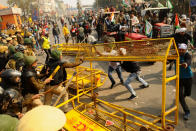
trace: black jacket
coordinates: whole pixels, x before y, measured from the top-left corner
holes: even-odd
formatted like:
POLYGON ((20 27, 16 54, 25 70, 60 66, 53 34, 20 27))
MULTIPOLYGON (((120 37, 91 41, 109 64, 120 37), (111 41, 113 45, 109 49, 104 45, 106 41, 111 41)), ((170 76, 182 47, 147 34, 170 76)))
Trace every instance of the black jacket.
POLYGON ((139 71, 140 71, 140 67, 137 63, 137 62, 128 61, 124 61, 121 65, 122 67, 126 72, 135 73, 139 71))
POLYGON ((57 85, 66 80, 67 78, 67 73, 64 67, 63 66, 64 63, 62 61, 58 61, 54 59, 50 58, 52 59, 49 59, 49 61, 46 66, 46 69, 49 68, 49 72, 48 77, 51 75, 58 65, 60 66, 60 68, 53 78, 53 79, 50 83, 50 85, 54 86, 52 85, 57 85))
POLYGON ((175 41, 177 45, 178 48, 178 44, 183 44, 181 43, 188 44, 188 40, 191 41, 192 41, 192 37, 188 34, 186 32, 184 36, 182 36, 178 33, 174 34, 170 37, 174 37, 175 41))
POLYGON ((58 27, 54 28, 53 28, 52 32, 54 36, 57 35, 61 34, 60 33, 60 31, 58 27))

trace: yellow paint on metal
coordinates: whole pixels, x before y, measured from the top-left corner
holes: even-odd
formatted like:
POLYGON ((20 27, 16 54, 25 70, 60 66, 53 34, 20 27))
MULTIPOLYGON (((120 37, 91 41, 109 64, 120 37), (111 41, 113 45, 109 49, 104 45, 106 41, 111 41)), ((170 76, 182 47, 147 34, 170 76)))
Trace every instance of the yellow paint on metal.
POLYGON ((81 114, 75 110, 71 110, 70 112, 66 113, 66 116, 67 120, 65 126, 63 127, 69 131, 107 131, 107 129, 106 129, 98 123, 97 123, 93 120, 92 120, 81 114))
POLYGON ((58 71, 60 68, 60 66, 58 65, 53 72, 53 73, 48 77, 52 79, 58 71))
MULTIPOLYGON (((90 96, 92 98, 93 94, 93 90, 97 88, 96 86, 100 84, 94 84, 94 80, 99 77, 92 73, 94 73, 92 65, 92 61, 158 61, 162 62, 163 71, 162 78, 162 108, 161 117, 141 112, 131 109, 127 109, 123 107, 106 102, 99 99, 96 99, 96 101, 100 102, 105 105, 115 110, 123 115, 124 117, 120 116, 122 117, 120 118, 124 120, 123 126, 127 128, 127 123, 132 122, 129 120, 125 120, 128 116, 131 117, 140 122, 139 124, 137 122, 131 124, 135 124, 135 125, 140 127, 146 125, 147 125, 158 130, 164 130, 166 126, 166 123, 177 124, 178 122, 179 99, 179 55, 177 47, 174 38, 166 38, 162 39, 153 39, 149 40, 129 41, 122 42, 108 43, 109 45, 113 44, 111 49, 113 50, 117 50, 120 48, 125 48, 127 52, 128 50, 128 55, 100 56, 98 56, 95 51, 94 46, 98 48, 101 47, 100 51, 104 51, 107 46, 107 44, 86 45, 81 46, 82 49, 83 47, 85 51, 83 55, 85 59, 85 60, 90 61, 90 68, 91 76, 90 74, 91 80, 90 78, 91 85, 92 87, 88 89, 88 90, 81 93, 78 92, 78 94, 67 101, 57 106, 58 108, 70 102, 74 102, 72 101, 77 98, 80 105, 76 107, 75 108, 75 109, 80 106, 84 104, 80 102, 80 97, 84 95, 90 96), (171 108, 170 110, 166 111, 166 83, 172 80, 176 80, 176 100, 175 107, 171 108), (167 74, 166 65, 168 59, 171 60, 176 60, 176 75, 168 78, 166 78, 167 74), (143 119, 138 116, 131 114, 133 113, 137 113, 137 114, 146 116, 151 118, 155 120, 153 122, 149 122, 148 120, 143 119), (175 111, 175 121, 170 120, 166 119, 166 116, 175 111), (157 48, 152 51, 147 51, 152 47, 156 47, 157 48), (161 122, 161 126, 155 124, 160 120, 161 122), (137 50, 140 54, 134 53, 134 50, 137 50), (91 92, 91 96, 87 94, 87 93, 91 92), (131 112, 131 113, 124 111, 127 110, 131 112), (171 47, 175 47, 172 50, 171 47)), ((80 83, 79 82, 80 78, 77 78, 77 90, 78 88, 79 84, 84 84, 90 82, 88 81, 84 81, 80 83)), ((113 113, 107 113, 114 117, 118 116, 113 114, 116 112, 113 113)), ((79 49, 77 53, 81 53, 79 49)))

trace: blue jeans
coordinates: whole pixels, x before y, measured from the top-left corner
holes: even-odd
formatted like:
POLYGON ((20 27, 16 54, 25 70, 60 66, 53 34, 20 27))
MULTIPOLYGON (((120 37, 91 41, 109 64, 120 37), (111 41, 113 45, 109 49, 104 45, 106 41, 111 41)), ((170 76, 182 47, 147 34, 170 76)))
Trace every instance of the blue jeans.
POLYGON ((128 89, 131 94, 136 96, 136 93, 132 87, 130 83, 132 82, 130 81, 133 81, 135 79, 140 82, 144 85, 146 86, 149 84, 143 80, 139 75, 139 72, 135 72, 137 73, 131 73, 128 77, 124 84, 127 89, 128 89))
POLYGON ((54 35, 55 43, 56 45, 58 39, 58 45, 59 43, 59 36, 58 35, 54 35))
POLYGON ((122 83, 123 81, 121 70, 121 66, 119 66, 115 69, 114 69, 110 66, 109 65, 108 72, 108 76, 112 83, 113 84, 115 84, 115 81, 112 76, 112 72, 115 70, 116 71, 119 78, 122 83))

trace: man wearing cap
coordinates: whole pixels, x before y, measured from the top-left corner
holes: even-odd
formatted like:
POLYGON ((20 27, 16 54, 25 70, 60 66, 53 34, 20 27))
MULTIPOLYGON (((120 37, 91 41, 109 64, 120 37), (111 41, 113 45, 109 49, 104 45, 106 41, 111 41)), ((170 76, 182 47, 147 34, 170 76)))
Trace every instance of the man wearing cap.
POLYGON ((192 79, 193 75, 190 65, 191 65, 191 56, 187 51, 187 45, 183 43, 184 44, 180 44, 179 48, 178 48, 180 56, 180 77, 179 94, 179 99, 182 107, 185 113, 184 115, 184 119, 187 120, 188 120, 190 115, 190 111, 187 104, 186 103, 185 99, 187 96, 191 96, 192 83, 192 79))
POLYGON ((21 52, 17 52, 10 58, 11 59, 7 62, 6 69, 12 69, 20 71, 22 71, 22 67, 24 66, 24 54, 21 52))
POLYGON ((18 45, 17 37, 14 35, 12 36, 13 42, 14 47, 15 46, 18 45))
MULTIPOLYGON (((177 45, 178 48, 179 44, 183 43, 187 45, 189 44, 187 43, 192 41, 192 37, 188 34, 186 33, 187 29, 185 28, 179 28, 181 29, 177 29, 175 34, 174 34, 170 37, 174 37, 175 41, 177 45)), ((191 47, 194 48, 192 44, 191 43, 191 47)))
POLYGON ((24 52, 25 55, 30 56, 35 56, 35 54, 32 49, 33 43, 31 39, 29 38, 25 38, 24 40, 24 44, 25 46, 26 44, 27 48, 24 52))
MULTIPOLYGON (((60 68, 57 72, 53 78, 53 79, 50 83, 49 82, 50 86, 45 87, 46 91, 55 86, 57 86, 63 82, 67 80, 67 75, 66 68, 72 68, 77 66, 81 64, 82 64, 83 61, 81 60, 78 62, 73 63, 65 62, 62 61, 62 54, 61 52, 57 50, 53 50, 51 54, 51 58, 52 57, 47 64, 45 68, 49 72, 47 76, 49 77, 53 72, 56 68, 58 66, 60 66, 60 68)), ((60 86, 54 89, 50 92, 45 95, 45 104, 50 105, 51 103, 53 94, 60 95, 60 94, 64 89, 64 87, 62 86, 60 86)), ((66 92, 63 96, 64 101, 68 100, 68 95, 66 92)), ((64 111, 66 111, 67 107, 67 105, 64 106, 64 111)))
POLYGON ((7 43, 8 46, 13 45, 13 41, 11 37, 8 37, 7 39, 6 37, 7 43))
MULTIPOLYGON (((185 28, 179 28, 181 29, 177 29, 175 34, 174 34, 170 37, 174 37, 176 44, 177 47, 182 43, 186 44, 188 47, 188 43, 192 41, 192 37, 190 35, 186 33, 187 29, 185 28)), ((168 70, 171 70, 173 65, 173 62, 170 62, 170 66, 169 66, 168 70)), ((194 47, 191 43, 190 45, 193 50, 194 48, 194 47)))
POLYGON ((24 106, 27 106, 28 110, 32 108, 37 106, 42 105, 40 98, 39 90, 44 88, 46 85, 46 84, 50 83, 51 79, 52 78, 49 78, 42 82, 37 74, 35 69, 37 65, 37 60, 35 56, 26 56, 24 57, 25 65, 23 68, 22 77, 22 95, 23 95, 25 99, 24 106))
POLYGON ((17 30, 16 32, 17 42, 20 44, 24 44, 24 42, 23 38, 21 34, 21 30, 17 30))

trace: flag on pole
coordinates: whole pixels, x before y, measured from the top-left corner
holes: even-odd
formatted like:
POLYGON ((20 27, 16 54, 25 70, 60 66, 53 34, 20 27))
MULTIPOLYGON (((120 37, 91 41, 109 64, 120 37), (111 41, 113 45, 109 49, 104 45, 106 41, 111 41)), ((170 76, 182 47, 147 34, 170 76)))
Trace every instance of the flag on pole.
POLYGON ((146 20, 145 29, 145 35, 149 37, 152 37, 152 25, 147 21, 146 20))
POLYGON ((110 18, 111 20, 111 22, 115 22, 114 16, 114 12, 113 11, 110 18))
POLYGON ((179 24, 179 20, 178 15, 176 12, 175 21, 175 25, 176 29, 179 29, 180 28, 179 24))
POLYGON ((128 0, 122 0, 123 5, 127 7, 129 7, 130 6, 128 0))
POLYGON ((173 6, 170 0, 167 0, 166 5, 168 8, 173 9, 173 6))
POLYGON ((159 2, 158 1, 158 7, 160 8, 165 6, 159 2))

